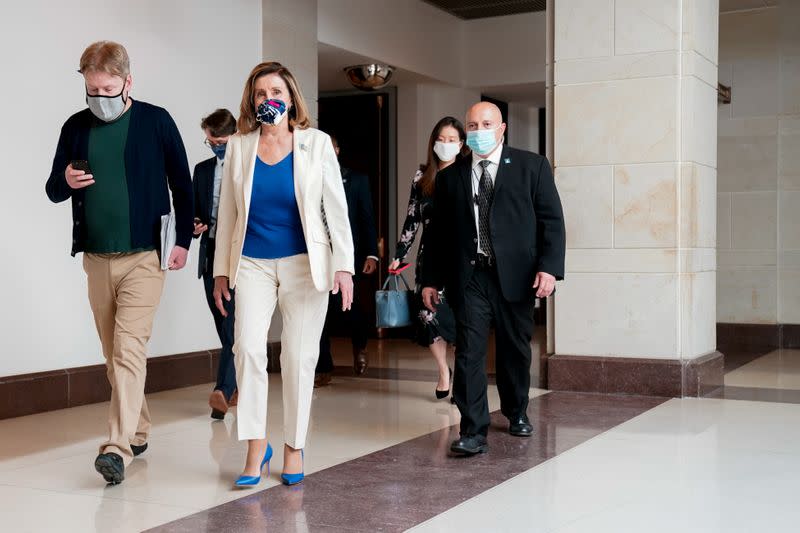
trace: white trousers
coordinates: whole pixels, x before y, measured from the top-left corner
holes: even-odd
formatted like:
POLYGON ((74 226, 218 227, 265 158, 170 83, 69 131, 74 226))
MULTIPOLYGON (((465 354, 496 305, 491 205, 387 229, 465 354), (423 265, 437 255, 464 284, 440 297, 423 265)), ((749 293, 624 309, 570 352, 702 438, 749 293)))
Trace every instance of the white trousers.
POLYGON ((236 288, 234 361, 236 369, 238 390, 237 425, 239 440, 266 439, 268 390, 267 361, 267 336, 272 316, 277 303, 283 318, 280 355, 283 394, 284 436, 286 444, 296 449, 304 448, 309 421, 316 364, 319 356, 319 342, 327 311, 328 293, 318 291, 313 284, 308 255, 303 254, 274 260, 265 260, 242 257, 236 288))

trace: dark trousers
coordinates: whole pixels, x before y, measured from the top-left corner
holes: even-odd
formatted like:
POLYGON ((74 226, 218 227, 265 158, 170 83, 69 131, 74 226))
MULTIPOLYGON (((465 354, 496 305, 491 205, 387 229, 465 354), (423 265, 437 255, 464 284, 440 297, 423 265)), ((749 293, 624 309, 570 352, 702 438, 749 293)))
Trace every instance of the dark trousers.
POLYGON ((229 400, 237 388, 233 349, 234 339, 234 315, 235 303, 234 290, 231 290, 231 299, 228 303, 223 297, 223 303, 228 316, 224 318, 216 306, 213 294, 214 287, 213 268, 215 248, 215 243, 214 239, 209 239, 207 251, 207 266, 202 275, 208 305, 213 317, 216 329, 222 346, 219 361, 216 384, 214 390, 221 390, 225 396, 229 400))
POLYGON ((333 371, 334 367, 330 344, 330 329, 335 321, 342 321, 349 332, 352 340, 353 351, 358 352, 367 347, 369 325, 365 319, 358 295, 358 288, 356 284, 353 293, 353 302, 350 311, 342 312, 342 305, 341 292, 335 295, 331 294, 329 298, 328 310, 320 341, 320 354, 315 373, 329 373, 333 371))
POLYGON ((457 335, 453 395, 461 416, 460 430, 462 435, 487 435, 490 422, 487 393, 486 353, 491 324, 495 323, 496 347, 496 378, 502 413, 510 419, 525 413, 529 398, 531 354, 530 342, 532 337, 534 300, 518 303, 510 303, 503 297, 495 269, 476 268, 465 289, 463 303, 455 310, 457 335))

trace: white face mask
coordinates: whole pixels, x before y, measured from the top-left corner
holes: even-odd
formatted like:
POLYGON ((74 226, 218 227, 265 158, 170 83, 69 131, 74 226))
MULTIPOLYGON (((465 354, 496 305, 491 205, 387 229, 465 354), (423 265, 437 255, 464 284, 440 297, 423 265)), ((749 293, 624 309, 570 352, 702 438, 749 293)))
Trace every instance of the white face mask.
POLYGON ((461 143, 459 142, 451 143, 453 142, 448 143, 436 141, 433 148, 435 153, 442 162, 448 162, 453 160, 461 152, 461 143))

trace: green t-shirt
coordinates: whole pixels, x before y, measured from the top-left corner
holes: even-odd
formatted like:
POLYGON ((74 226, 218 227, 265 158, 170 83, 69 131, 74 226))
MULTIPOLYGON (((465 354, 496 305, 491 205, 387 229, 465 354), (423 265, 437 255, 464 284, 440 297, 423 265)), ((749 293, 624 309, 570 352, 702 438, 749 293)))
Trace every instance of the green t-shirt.
POLYGON ((125 165, 125 152, 131 113, 129 109, 120 118, 113 122, 92 127, 89 134, 88 159, 95 183, 85 189, 85 216, 87 237, 85 251, 91 253, 106 253, 131 252, 131 236, 129 198, 125 165))

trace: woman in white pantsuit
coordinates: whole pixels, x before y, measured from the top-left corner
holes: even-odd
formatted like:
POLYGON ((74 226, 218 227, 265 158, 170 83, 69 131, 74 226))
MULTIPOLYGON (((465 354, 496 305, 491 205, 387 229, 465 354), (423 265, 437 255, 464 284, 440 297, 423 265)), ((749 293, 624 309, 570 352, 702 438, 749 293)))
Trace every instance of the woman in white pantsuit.
POLYGON ((349 309, 352 300, 353 246, 345 195, 337 159, 329 136, 311 127, 306 105, 294 76, 278 62, 259 63, 250 74, 244 87, 237 132, 229 141, 224 164, 217 223, 214 294, 218 308, 225 314, 222 298, 230 299, 229 288, 236 288, 234 359, 239 393, 237 419, 239 440, 249 440, 244 471, 235 486, 246 487, 258 485, 263 467, 273 454, 266 438, 267 395, 267 331, 276 304, 284 317, 281 343, 284 425, 284 471, 281 477, 285 484, 296 484, 303 480, 303 450, 309 421, 315 368, 319 353, 319 341, 326 314, 329 291, 342 292, 343 309, 349 309))

